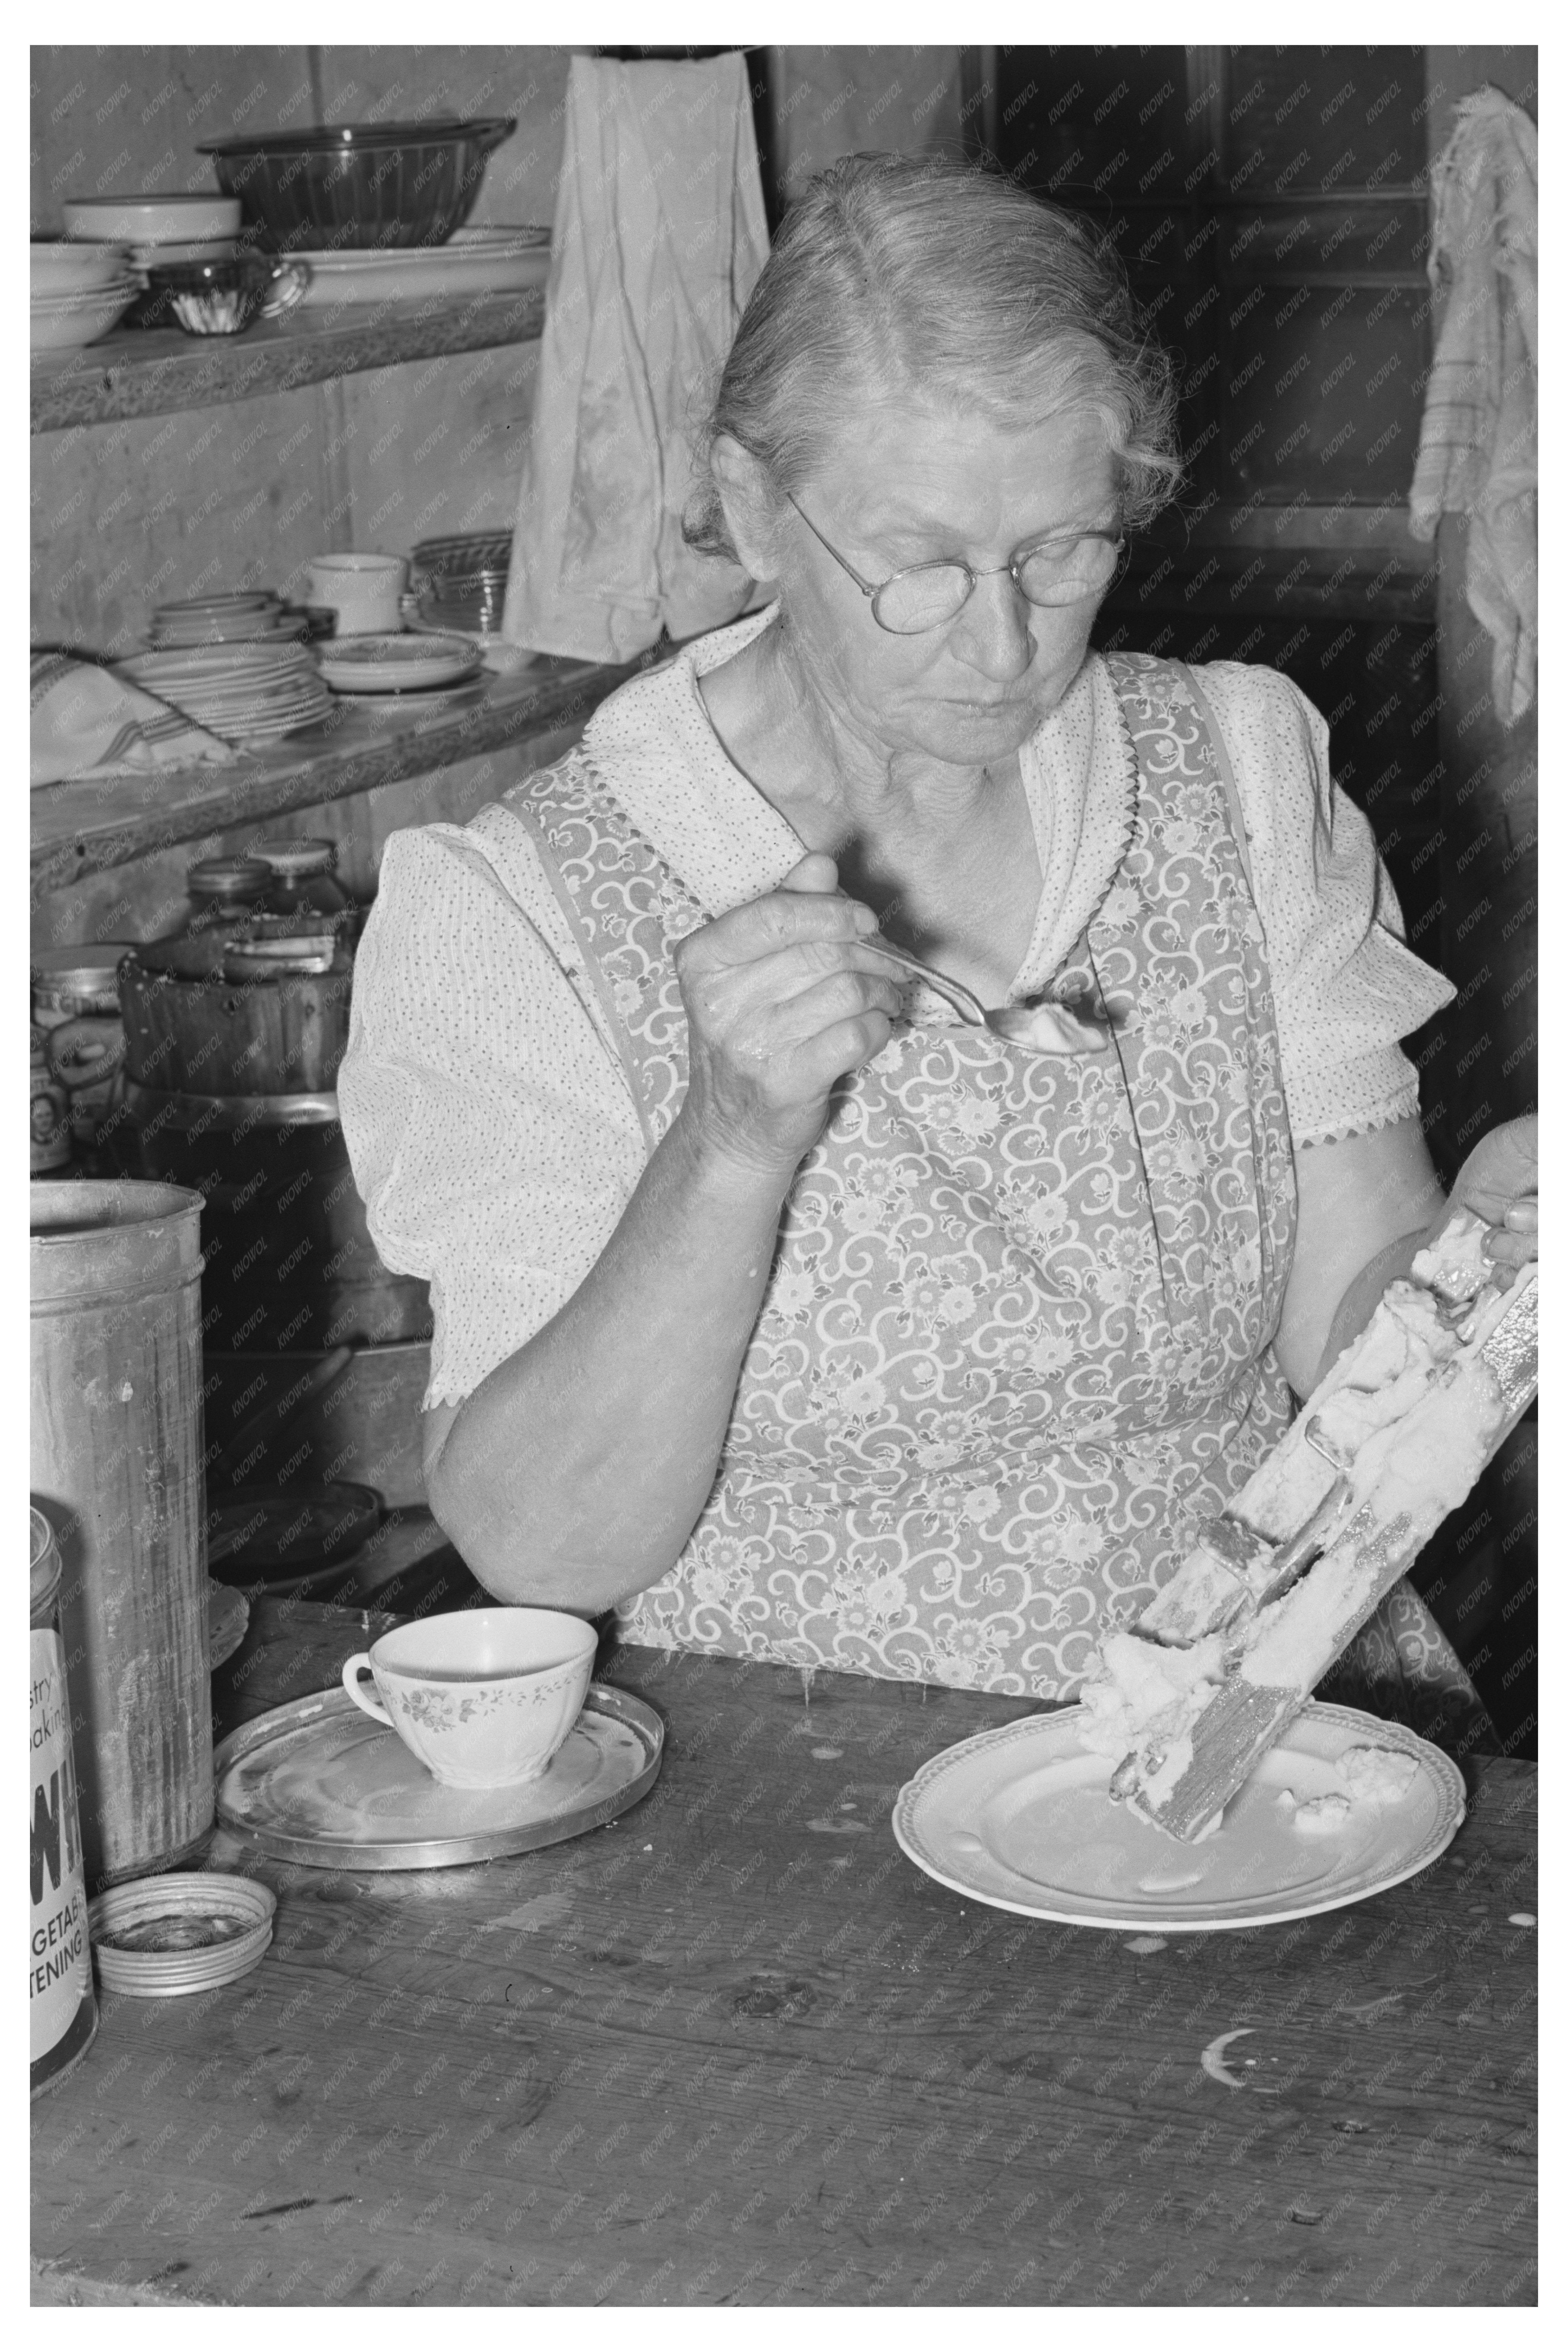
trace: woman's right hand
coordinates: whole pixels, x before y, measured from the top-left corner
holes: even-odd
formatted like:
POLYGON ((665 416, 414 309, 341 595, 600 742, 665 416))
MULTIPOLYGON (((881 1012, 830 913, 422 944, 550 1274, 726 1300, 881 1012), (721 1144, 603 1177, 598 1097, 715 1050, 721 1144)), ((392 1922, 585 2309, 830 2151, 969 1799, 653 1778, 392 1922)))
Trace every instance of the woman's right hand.
POLYGON ((847 1072, 872 1057, 887 1042, 901 1000, 893 970, 868 943, 878 920, 868 906, 839 895, 834 859, 815 852, 802 859, 776 890, 731 910, 687 937, 676 950, 676 965, 689 1023, 689 1083, 681 1120, 694 1139, 743 1165, 787 1180, 824 1130, 832 1087, 847 1072))

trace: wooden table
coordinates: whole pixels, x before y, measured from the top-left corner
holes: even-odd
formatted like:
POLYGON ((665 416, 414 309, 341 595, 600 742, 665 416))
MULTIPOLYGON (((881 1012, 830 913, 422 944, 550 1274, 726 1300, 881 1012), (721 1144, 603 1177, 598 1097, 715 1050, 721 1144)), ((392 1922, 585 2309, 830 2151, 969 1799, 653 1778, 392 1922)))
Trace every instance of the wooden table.
MULTIPOLYGON (((33 2111, 34 2300, 96 2304, 1530 2305, 1535 2298, 1533 1923, 1535 1770, 1502 1760, 1475 1767, 1470 1816, 1446 1857, 1415 1880, 1361 1906, 1271 1930, 1158 1940, 1058 1927, 974 1906, 924 1878, 894 1845, 887 1817, 899 1785, 938 1748, 1028 1711, 1026 1704, 851 1677, 795 1672, 623 1649, 609 1672, 655 1702, 669 1727, 663 1777, 642 1805, 596 1834, 512 1862, 438 1873, 340 1875, 274 1863, 220 1832, 212 1857, 279 1890, 276 1941, 255 1973, 212 1994, 155 2004, 110 1996, 95 2048, 33 2111), (1245 2030, 1226 2053, 1239 2089, 1204 2071, 1205 2048, 1245 2030)), ((220 1728, 334 1676, 367 1633, 359 1613, 260 1605, 245 1649, 217 1678, 220 1728)))

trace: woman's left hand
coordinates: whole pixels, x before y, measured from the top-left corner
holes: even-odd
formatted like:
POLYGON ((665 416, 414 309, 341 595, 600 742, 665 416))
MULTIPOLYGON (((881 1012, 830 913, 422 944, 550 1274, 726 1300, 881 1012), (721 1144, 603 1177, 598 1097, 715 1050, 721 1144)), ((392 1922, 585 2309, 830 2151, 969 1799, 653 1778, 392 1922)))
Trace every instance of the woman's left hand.
POLYGON ((1446 1210, 1433 1229, 1433 1238, 1452 1208, 1466 1207, 1483 1218, 1494 1228, 1485 1246, 1498 1265, 1515 1270, 1536 1258, 1538 1239, 1538 1118, 1533 1114, 1489 1129, 1463 1163, 1446 1210))

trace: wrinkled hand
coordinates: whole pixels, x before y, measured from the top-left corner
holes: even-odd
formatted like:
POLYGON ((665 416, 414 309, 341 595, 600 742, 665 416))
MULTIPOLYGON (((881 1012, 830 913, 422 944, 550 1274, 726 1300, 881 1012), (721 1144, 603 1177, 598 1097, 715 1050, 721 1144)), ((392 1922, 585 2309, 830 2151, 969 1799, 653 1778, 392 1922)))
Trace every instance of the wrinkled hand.
POLYGON ((1536 1258, 1538 1241, 1538 1119, 1533 1114, 1490 1129, 1465 1160, 1454 1186, 1448 1208, 1468 1207, 1497 1229, 1488 1237, 1487 1251, 1500 1266, 1513 1271, 1536 1258))
POLYGON ((779 888, 731 911, 689 935, 676 950, 676 966, 689 1025, 689 1085, 681 1119, 704 1143, 750 1168, 789 1176, 818 1139, 826 1121, 831 1088, 844 1074, 872 1057, 886 1044, 901 1003, 894 969, 866 943, 878 926, 869 908, 837 894, 836 865, 826 855, 808 854, 779 888))

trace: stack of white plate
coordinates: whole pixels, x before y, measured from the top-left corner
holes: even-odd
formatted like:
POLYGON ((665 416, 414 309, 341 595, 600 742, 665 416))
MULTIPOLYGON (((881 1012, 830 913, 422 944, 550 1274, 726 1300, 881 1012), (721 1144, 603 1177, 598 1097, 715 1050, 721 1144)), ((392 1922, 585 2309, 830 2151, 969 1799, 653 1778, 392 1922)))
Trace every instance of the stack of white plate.
POLYGON ((520 225, 460 228, 440 246, 384 249, 304 250, 297 257, 308 264, 311 277, 300 307, 326 307, 337 304, 434 298, 467 299, 513 292, 545 285, 549 275, 552 233, 548 226, 520 225))
POLYGON ((31 246, 30 342, 34 350, 63 350, 81 347, 106 332, 137 296, 141 287, 123 246, 115 242, 92 245, 37 242, 31 246))
POLYGON ((321 676, 336 693, 364 696, 415 694, 446 689, 473 676, 482 664, 479 650, 464 637, 411 632, 397 634, 355 635, 322 643, 318 656, 321 676))
POLYGON ((265 742, 320 722, 331 710, 331 698, 309 652, 295 645, 237 645, 193 646, 152 652, 128 659, 119 666, 121 674, 227 741, 265 742))
POLYGON ((287 612, 273 591, 249 592, 219 592, 208 596, 167 601, 155 607, 147 638, 154 651, 272 640, 298 640, 310 625, 302 616, 287 612))

